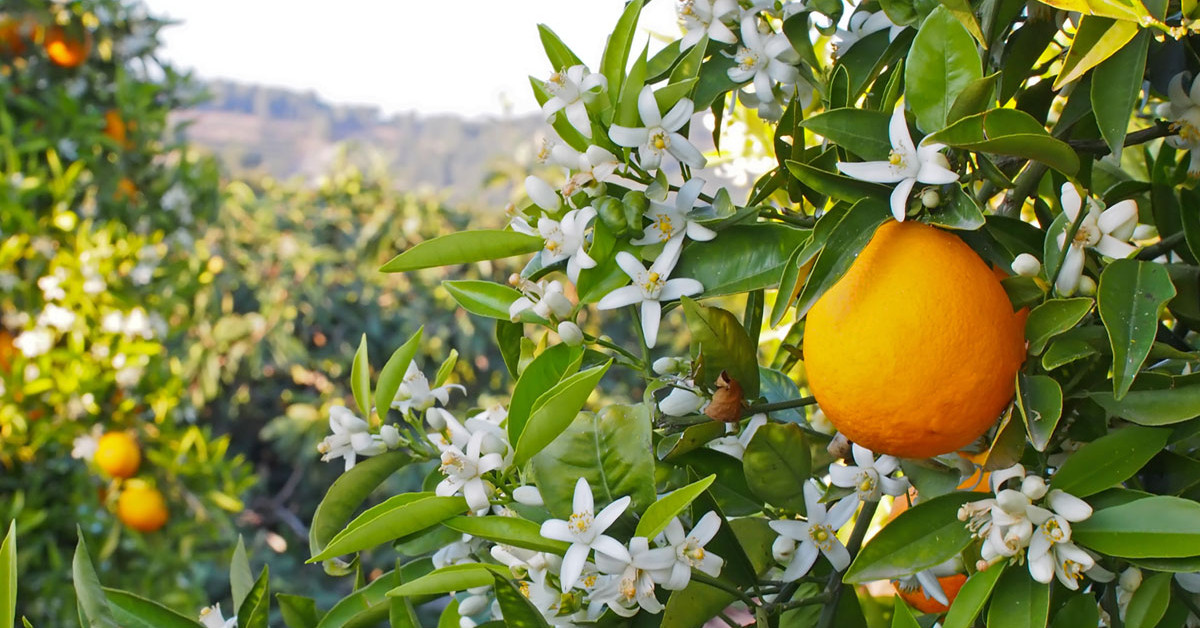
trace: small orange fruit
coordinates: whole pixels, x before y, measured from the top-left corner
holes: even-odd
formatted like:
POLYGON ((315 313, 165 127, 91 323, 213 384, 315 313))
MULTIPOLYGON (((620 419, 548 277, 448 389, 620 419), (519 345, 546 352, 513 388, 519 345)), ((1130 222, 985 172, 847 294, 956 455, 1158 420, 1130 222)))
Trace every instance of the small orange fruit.
MULTIPOLYGON (((900 597, 910 606, 924 613, 931 614, 940 614, 949 610, 949 606, 942 604, 936 600, 925 595, 924 591, 919 587, 911 591, 906 591, 894 583, 895 588, 900 597)), ((948 576, 939 577, 938 580, 947 598, 951 604, 968 577, 964 574, 956 574, 948 576)))
POLYGON ((11 333, 4 329, 0 329, 0 373, 7 373, 11 372, 11 365, 15 351, 13 343, 14 339, 11 333))
POLYGON ((122 201, 133 201, 138 193, 138 189, 135 183, 127 177, 124 177, 118 181, 116 190, 113 195, 115 200, 122 201))
POLYGON ((64 68, 76 68, 85 62, 90 53, 92 45, 91 34, 84 30, 80 36, 69 33, 61 26, 55 25, 46 29, 43 38, 43 46, 50 60, 57 65, 64 68))
POLYGON ((128 432, 109 432, 100 437, 93 459, 102 470, 111 477, 123 479, 131 477, 135 474, 140 466, 141 454, 137 441, 128 432))
POLYGON ((902 457, 923 458, 954 451, 974 441, 993 425, 1014 395, 1015 376, 1025 356, 1023 321, 1015 315, 1005 291, 986 263, 958 237, 922 223, 889 221, 881 226, 844 276, 808 311, 803 348, 810 390, 831 422, 850 440, 873 451, 902 457))
POLYGON ((125 146, 127 139, 127 127, 119 111, 111 109, 104 113, 105 125, 103 133, 119 145, 125 146))
POLYGON ((0 17, 0 55, 4 55, 18 57, 24 55, 26 51, 25 39, 26 35, 22 30, 27 30, 25 21, 10 15, 0 17))
POLYGON ((161 528, 166 522, 168 518, 168 511, 162 494, 155 488, 141 484, 127 486, 118 497, 117 511, 118 517, 128 527, 144 532, 152 532, 161 528))

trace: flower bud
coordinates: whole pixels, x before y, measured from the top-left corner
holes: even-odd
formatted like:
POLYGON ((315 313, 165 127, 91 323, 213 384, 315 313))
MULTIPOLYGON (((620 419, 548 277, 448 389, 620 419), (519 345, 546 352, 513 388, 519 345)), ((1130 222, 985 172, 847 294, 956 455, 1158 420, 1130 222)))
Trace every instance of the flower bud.
POLYGON ((1079 281, 1077 292, 1082 296, 1093 296, 1096 294, 1097 286, 1096 282, 1090 277, 1086 275, 1082 275, 1079 281))
POLYGON ((1158 231, 1154 225, 1138 224, 1133 231, 1131 239, 1136 241, 1149 240, 1159 236, 1158 231))
POLYGON ((540 303, 545 303, 549 312, 560 318, 569 316, 573 307, 570 299, 565 296, 561 290, 557 291, 547 291, 540 303))
POLYGON ((790 561, 795 554, 796 546, 796 542, 788 537, 780 535, 776 538, 772 545, 772 554, 776 561, 782 563, 786 563, 790 561))
POLYGON ((1061 490, 1055 489, 1049 493, 1048 499, 1050 507, 1059 515, 1068 521, 1075 522, 1086 520, 1091 516, 1093 509, 1088 503, 1077 497, 1061 490))
POLYGON ((1136 590, 1142 585, 1142 573, 1137 567, 1130 567, 1120 574, 1118 582, 1119 587, 1131 592, 1136 590))
POLYGON ((810 427, 822 433, 831 435, 836 432, 836 428, 821 409, 819 407, 815 407, 808 420, 810 427))
POLYGON ((605 197, 594 202, 593 206, 596 210, 598 215, 603 223, 612 230, 613 233, 619 236, 624 234, 629 229, 629 223, 625 212, 624 205, 617 199, 610 197, 605 197))
POLYGON ((562 321, 557 328, 557 332, 564 343, 570 346, 579 346, 583 343, 584 339, 583 333, 579 327, 574 323, 570 321, 562 321))
POLYGON ((517 487, 513 492, 513 499, 521 504, 531 506, 543 506, 544 502, 537 487, 530 485, 517 487))
POLYGON ((644 236, 643 219, 644 214, 649 208, 649 201, 644 193, 636 191, 632 191, 625 194, 622 199, 622 203, 624 207, 627 225, 631 235, 635 238, 640 238, 644 236))
POLYGON ((921 192, 920 199, 923 206, 930 209, 938 207, 942 201, 939 192, 934 188, 926 188, 921 192))
POLYGON ((526 192, 533 203, 544 210, 551 212, 557 211, 561 206, 561 199, 551 186, 543 180, 535 176, 530 175, 525 180, 525 184, 526 192))
POLYGON ((665 357, 655 360, 652 365, 652 368, 655 373, 661 375, 674 374, 680 372, 682 365, 682 360, 671 357, 665 357))
POLYGON ((704 405, 707 399, 690 390, 681 388, 675 388, 664 398, 659 403, 659 409, 664 415, 677 417, 697 413, 704 405))
POLYGON ((398 447, 400 443, 400 434, 398 429, 393 425, 381 425, 380 432, 380 436, 389 449, 394 449, 398 447))
POLYGON ((1036 257, 1028 253, 1022 253, 1016 257, 1011 266, 1013 272, 1020 276, 1027 277, 1035 277, 1041 272, 1041 265, 1036 257))
POLYGON ((480 595, 472 595, 463 599, 460 603, 458 610, 459 614, 464 618, 481 613, 488 607, 488 600, 486 596, 480 595))
POLYGON ((1038 500, 1046 494, 1047 488, 1044 480, 1039 476, 1028 476, 1022 480, 1021 491, 1024 494, 1031 500, 1038 500))

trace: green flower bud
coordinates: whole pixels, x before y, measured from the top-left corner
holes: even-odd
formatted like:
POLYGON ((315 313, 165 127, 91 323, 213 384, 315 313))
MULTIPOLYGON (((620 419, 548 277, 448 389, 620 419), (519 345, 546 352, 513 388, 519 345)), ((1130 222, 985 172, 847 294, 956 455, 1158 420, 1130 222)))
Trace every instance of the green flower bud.
POLYGON ((610 197, 605 197, 598 200, 593 204, 602 222, 612 230, 618 236, 623 235, 628 229, 628 223, 626 219, 626 214, 621 202, 614 198, 610 197))

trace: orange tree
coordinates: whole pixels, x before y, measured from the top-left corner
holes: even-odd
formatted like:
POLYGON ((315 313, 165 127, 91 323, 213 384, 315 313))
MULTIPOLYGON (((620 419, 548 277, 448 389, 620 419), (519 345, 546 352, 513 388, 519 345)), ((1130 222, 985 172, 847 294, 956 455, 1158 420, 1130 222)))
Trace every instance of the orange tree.
POLYGON ((196 299, 212 289, 208 254, 194 245, 193 230, 216 215, 216 167, 164 139, 168 112, 183 101, 184 80, 153 57, 160 23, 119 2, 30 2, 6 2, 0 14, 0 365, 0 516, 16 521, 23 534, 17 564, 24 577, 16 607, 38 625, 66 625, 77 616, 68 566, 77 526, 97 542, 107 577, 171 604, 196 607, 205 597, 201 589, 213 573, 205 565, 215 536, 227 536, 247 483, 246 468, 228 452, 229 440, 196 423, 196 404, 187 398, 181 359, 196 299))
MULTIPOLYGON (((348 369, 354 405, 328 408, 330 433, 318 447, 323 459, 345 469, 313 516, 309 561, 354 578, 357 590, 327 610, 302 595, 278 598, 287 625, 421 625, 424 603, 441 596, 439 625, 730 625, 805 626, 902 625, 1181 625, 1200 619, 1200 503, 1196 432, 1200 413, 1195 375, 1200 233, 1196 216, 1200 110, 1192 5, 1153 1, 870 3, 691 0, 678 5, 685 35, 652 56, 635 43, 643 0, 629 1, 603 52, 588 65, 547 27, 539 28, 552 73, 531 83, 555 134, 541 154, 567 171, 562 180, 526 179, 529 202, 513 209, 506 229, 467 229, 411 245, 381 267, 389 273, 529 256, 514 281, 446 281, 445 289, 472 315, 496 320, 496 339, 514 387, 506 402, 453 413, 446 405, 464 390, 413 364, 425 332, 414 333, 385 360, 373 359, 365 336, 348 369), (715 145, 734 133, 772 160, 743 203, 714 180, 692 119, 697 110, 712 113, 715 145), (421 491, 404 491, 356 515, 367 494, 398 472, 425 474, 421 491), (645 394, 616 404, 599 394, 619 369, 643 377, 645 394), (661 321, 677 312, 686 320, 690 350, 682 355, 659 347, 661 321), (634 344, 583 331, 582 321, 613 329, 623 310, 640 335, 634 344), (869 596, 867 584, 890 580, 917 606, 869 596), (884 526, 879 506, 906 494, 916 502, 884 526)), ((268 575, 254 580, 243 552, 235 553, 232 605, 241 626, 266 626, 268 575)), ((158 613, 153 603, 104 602, 93 581, 80 579, 88 619, 158 613)))

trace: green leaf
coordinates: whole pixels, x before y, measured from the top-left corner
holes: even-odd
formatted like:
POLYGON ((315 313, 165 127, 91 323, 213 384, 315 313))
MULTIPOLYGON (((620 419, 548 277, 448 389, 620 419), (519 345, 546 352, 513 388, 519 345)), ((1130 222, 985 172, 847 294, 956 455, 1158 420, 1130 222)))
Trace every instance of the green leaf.
POLYGON ((955 97, 973 81, 983 78, 982 65, 971 35, 951 11, 940 5, 930 13, 919 29, 907 56, 905 71, 906 96, 907 104, 916 116, 918 126, 927 133, 944 128, 955 97))
POLYGON ((1005 155, 1037 160, 1068 175, 1074 175, 1079 168, 1079 158, 1068 144, 1051 136, 1039 122, 1027 113, 1016 109, 999 108, 966 117, 927 137, 925 141, 942 143, 951 147, 994 154, 1005 155))
POLYGON ((315 601, 311 598, 291 594, 277 593, 276 598, 285 625, 289 628, 314 628, 318 625, 320 618, 315 601))
POLYGON ((1017 568, 1005 569, 996 586, 988 612, 987 623, 988 628, 1045 628, 1049 617, 1050 585, 1040 583, 1032 579, 1027 569, 1017 568))
POLYGON ((637 255, 637 248, 626 239, 618 239, 609 226, 601 220, 593 222, 592 243, 588 250, 589 254, 597 263, 596 267, 581 270, 576 288, 580 303, 594 303, 613 290, 629 283, 629 278, 616 262, 617 253, 624 251, 637 255))
POLYGON ((721 308, 704 306, 687 297, 682 297, 682 303, 691 337, 691 348, 699 356, 704 369, 696 378, 696 383, 710 388, 724 371, 740 385, 747 399, 755 399, 759 393, 759 377, 756 347, 735 315, 721 308))
POLYGON ((789 172, 803 184, 820 194, 851 203, 857 203, 869 198, 880 200, 887 199, 891 192, 887 186, 863 181, 824 170, 811 165, 786 159, 785 164, 789 172))
POLYGON ((368 351, 366 334, 364 332, 361 337, 359 346, 354 356, 351 369, 351 385, 354 399, 357 406, 365 419, 369 421, 371 413, 370 394, 370 383, 369 379, 370 369, 368 358, 368 351))
POLYGON ((1130 119, 1139 96, 1146 67, 1148 47, 1151 36, 1150 31, 1142 31, 1121 49, 1096 67, 1091 86, 1091 102, 1098 126, 1115 159, 1119 162, 1130 119))
POLYGON ((458 598, 451 598, 449 602, 442 612, 438 621, 437 628, 461 628, 461 616, 458 611, 459 603, 458 598))
POLYGON ((230 571, 230 585, 234 609, 240 607, 247 595, 254 585, 254 578, 251 571, 242 536, 239 534, 239 539, 231 560, 230 571))
POLYGON ((921 628, 908 605, 898 596, 894 596, 893 612, 893 616, 891 624, 891 628, 921 628))
POLYGON ((423 325, 402 345, 394 351, 381 371, 376 382, 375 401, 376 410, 381 420, 386 417, 389 408, 394 399, 405 376, 409 365, 418 351, 423 332, 423 325))
POLYGON ((391 498, 368 510, 348 524, 346 528, 333 537, 321 552, 307 561, 311 563, 366 549, 422 530, 467 510, 463 497, 439 497, 429 493, 407 493, 391 498))
POLYGON ((1053 86, 1054 91, 1060 89, 1066 84, 1078 78, 1122 49, 1138 33, 1138 23, 1091 15, 1083 15, 1060 72, 1053 86))
POLYGON ((582 351, 563 344, 558 344, 544 351, 532 360, 521 373, 515 385, 507 416, 507 428, 510 442, 518 442, 532 411, 538 400, 566 377, 575 374, 579 369, 582 358, 582 351))
POLYGON ((608 39, 602 58, 600 69, 601 74, 606 78, 611 103, 616 104, 616 97, 619 93, 623 82, 633 39, 642 8, 644 4, 643 0, 635 0, 628 3, 608 39))
POLYGON ((543 552, 562 554, 570 547, 568 543, 545 538, 540 533, 540 525, 531 521, 515 517, 493 516, 458 516, 442 522, 442 525, 459 532, 498 543, 543 552))
POLYGON ((849 269, 861 251, 872 238, 876 229, 892 216, 887 203, 871 199, 866 199, 855 204, 833 227, 810 272, 796 304, 796 317, 803 317, 828 289, 835 285, 849 269))
POLYGON ((1028 375, 1018 372, 1017 385, 1017 404, 1024 419, 1027 432, 1035 449, 1040 452, 1044 451, 1062 414, 1063 400, 1061 387, 1055 379, 1044 375, 1028 375))
POLYGON ((1129 600, 1124 625, 1128 628, 1154 628, 1166 612, 1171 596, 1171 583, 1172 575, 1168 573, 1161 573, 1147 577, 1129 600))
POLYGON ((661 628, 694 628, 702 625, 737 600, 736 596, 723 590, 692 579, 684 589, 672 592, 663 611, 661 628))
POLYGON ((1086 396, 1105 409, 1109 416, 1122 418, 1131 422, 1147 426, 1167 425, 1181 422, 1200 416, 1200 385, 1191 384, 1168 388, 1147 390, 1135 389, 1127 393, 1121 400, 1117 400, 1113 394, 1108 392, 1093 392, 1086 396))
POLYGON ((511 378, 517 378, 519 374, 520 348, 520 342, 524 337, 524 324, 501 320, 496 320, 494 335, 497 347, 501 353, 506 368, 511 378))
POLYGON ((621 87, 620 93, 616 106, 615 116, 613 120, 614 124, 630 127, 635 127, 639 126, 640 115, 637 108, 638 97, 645 86, 645 79, 647 71, 647 61, 648 45, 635 60, 628 76, 621 87))
POLYGON ((494 578, 493 591, 500 606, 506 627, 521 628, 550 628, 542 614, 511 580, 498 574, 494 578))
POLYGON ((844 575, 844 582, 854 584, 875 580, 904 577, 938 564, 958 554, 971 542, 972 536, 966 525, 956 517, 962 504, 984 498, 981 493, 955 492, 925 501, 902 513, 865 544, 844 575))
POLYGON ((1074 327, 1092 309, 1093 299, 1085 297, 1064 299, 1050 299, 1030 311, 1025 326, 1025 337, 1029 341, 1028 354, 1039 355, 1053 337, 1074 327))
POLYGON ((77 607, 81 626, 88 628, 118 628, 107 599, 94 569, 82 532, 77 526, 78 543, 72 562, 72 574, 77 601, 77 607))
POLYGON ((410 597, 424 595, 439 594, 493 584, 493 575, 508 575, 510 570, 500 565, 481 563, 465 563, 443 567, 419 578, 407 582, 387 592, 388 596, 410 597))
POLYGON ((540 251, 544 245, 543 238, 505 230, 471 230, 451 233, 419 243, 388 261, 380 270, 387 273, 400 272, 503 258, 540 251))
POLYGON ((956 184, 952 189, 950 196, 937 210, 930 213, 927 220, 931 224, 951 229, 966 231, 978 230, 986 224, 986 219, 981 209, 973 197, 956 184))
POLYGON ((523 295, 514 288, 493 282, 477 280, 460 280, 456 281, 443 281, 442 284, 458 304, 472 314, 500 320, 509 320, 509 306, 523 295))
POLYGON ((586 478, 598 507, 627 495, 632 498, 631 512, 640 512, 654 501, 654 462, 651 438, 651 416, 648 406, 639 404, 635 406, 608 406, 596 414, 585 412, 579 413, 560 435, 533 458, 533 474, 546 506, 554 516, 565 519, 569 515, 576 484, 580 477, 586 478))
POLYGON ((943 622, 943 628, 970 628, 984 607, 1005 568, 1003 564, 998 564, 972 574, 963 585, 952 602, 943 622))
POLYGON ((1155 337, 1159 312, 1162 306, 1175 295, 1175 289, 1166 270, 1160 264, 1123 259, 1113 261, 1101 273, 1097 297, 1100 316, 1108 333, 1113 353, 1113 378, 1114 396, 1118 400, 1125 396, 1151 349, 1155 337))
POLYGON ((339 601, 321 618, 318 628, 341 628, 345 626, 376 626, 388 616, 390 608, 388 597, 390 590, 397 586, 398 581, 394 571, 387 573, 368 584, 357 589, 339 601))
POLYGON ((268 623, 270 611, 269 584, 269 568, 265 565, 259 576, 241 604, 237 605, 237 628, 268 628, 268 623))
POLYGON ((201 628, 201 624, 158 603, 122 590, 104 588, 104 592, 107 597, 108 603, 116 621, 124 628, 201 628))
POLYGON ((680 488, 661 497, 656 501, 648 506, 639 521, 634 535, 652 539, 665 529, 669 522, 685 509, 704 491, 712 484, 716 477, 714 474, 680 488))
POLYGON ((804 120, 801 126, 839 146, 843 147, 865 160, 885 160, 893 148, 889 139, 889 126, 891 115, 885 112, 847 107, 822 112, 804 120))
POLYGON ((775 287, 790 255, 807 237, 808 231, 777 224, 757 224, 753 225, 738 225, 722 229, 718 238, 705 242, 691 242, 684 249, 672 276, 700 279, 705 289, 697 298, 734 294, 775 287))
MULTIPOLYGON (((995 91, 1001 75, 1000 71, 970 82, 961 93, 957 94, 952 105, 947 118, 949 124, 968 116, 975 115, 995 106, 996 102, 995 91)), ((949 0, 959 2, 965 2, 965 0, 949 0)))
POLYGON ((1130 478, 1164 447, 1170 434, 1170 430, 1135 426, 1114 431, 1083 446, 1064 461, 1051 480, 1049 488, 1062 490, 1078 497, 1086 497, 1112 487, 1130 478))
POLYGON ((768 503, 794 512, 803 512, 805 507, 803 492, 804 483, 811 474, 811 456, 808 444, 799 426, 795 424, 766 423, 758 429, 746 447, 743 457, 743 466, 748 485, 753 492, 768 503))
POLYGON ((562 41, 549 27, 543 24, 538 25, 539 36, 544 49, 554 71, 562 71, 572 66, 582 64, 582 62, 562 41))
POLYGON ((358 463, 336 479, 315 511, 310 529, 310 554, 317 555, 322 553, 329 541, 345 527, 351 516, 375 489, 398 469, 410 462, 411 458, 406 452, 395 451, 368 458, 358 463))
POLYGON ((16 522, 12 519, 5 537, 0 546, 0 628, 12 628, 15 620, 17 583, 18 578, 16 561, 17 549, 16 522))
POLYGON ((1107 555, 1125 558, 1178 558, 1200 556, 1200 503, 1172 496, 1153 496, 1097 511, 1087 520, 1072 525, 1074 542, 1107 555))
POLYGON ((439 387, 444 385, 452 374, 458 357, 458 353, 457 349, 451 349, 447 357, 439 367, 436 373, 434 383, 434 387, 439 387))
MULTIPOLYGON (((778 370, 760 367, 760 393, 766 403, 776 403, 801 399, 800 389, 792 378, 778 370)), ((792 423, 807 424, 806 416, 803 408, 788 408, 790 409, 771 411, 770 416, 775 419, 792 423)))
POLYGON ((1080 626, 1099 626, 1099 614, 1096 598, 1091 594, 1081 593, 1073 595, 1055 614, 1050 627, 1055 628, 1076 628, 1080 626))
POLYGON ((545 448, 570 425, 611 365, 611 360, 600 367, 585 370, 565 378, 539 398, 515 446, 514 463, 517 467, 523 467, 532 457, 545 448))

